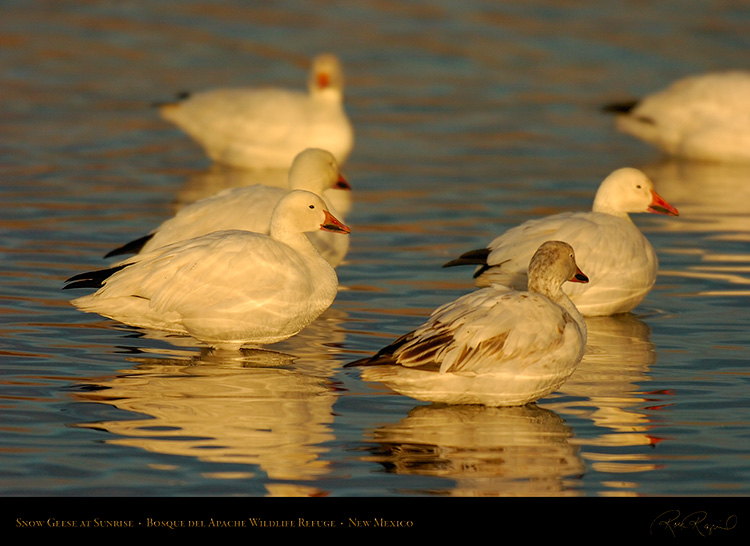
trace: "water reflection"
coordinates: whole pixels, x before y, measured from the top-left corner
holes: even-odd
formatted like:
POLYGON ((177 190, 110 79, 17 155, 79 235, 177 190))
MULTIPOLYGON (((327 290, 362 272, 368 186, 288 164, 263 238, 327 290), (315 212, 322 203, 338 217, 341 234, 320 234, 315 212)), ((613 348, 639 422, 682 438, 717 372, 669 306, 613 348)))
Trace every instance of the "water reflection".
POLYGON ((585 467, 576 446, 570 443, 574 431, 554 412, 534 405, 510 408, 491 408, 479 406, 459 406, 430 405, 416 407, 403 419, 396 423, 385 425, 371 432, 372 440, 377 443, 376 460, 391 473, 447 478, 455 482, 438 493, 454 496, 514 496, 575 495, 572 483, 574 477, 584 473, 585 467))
POLYGON ((661 189, 678 203, 681 211, 681 220, 669 226, 664 225, 662 229, 692 235, 678 239, 688 246, 669 249, 665 251, 688 256, 691 261, 678 268, 662 268, 659 275, 666 277, 694 279, 707 281, 695 293, 699 295, 726 296, 750 296, 750 253, 743 244, 750 242, 750 165, 717 164, 674 160, 665 161, 643 167, 661 189))
MULTIPOLYGON (((265 349, 294 355, 298 366, 303 362, 306 368, 317 369, 322 375, 330 375, 336 364, 333 360, 333 355, 339 352, 345 343, 346 336, 345 323, 348 318, 347 312, 339 308, 330 307, 299 333, 283 341, 262 347, 265 349)), ((197 350, 206 356, 207 345, 188 335, 172 333, 153 329, 133 327, 106 319, 102 319, 93 323, 89 323, 87 327, 122 331, 126 333, 120 339, 121 349, 137 353, 152 353, 163 356, 177 356, 181 358, 193 358, 197 350), (157 342, 157 346, 138 340, 147 340, 157 342), (133 340, 125 345, 124 339, 133 340)), ((224 353, 228 356, 232 353, 228 351, 224 353)))
MULTIPOLYGON (((332 440, 333 406, 336 399, 336 388, 327 378, 290 368, 294 356, 265 350, 248 350, 230 356, 208 350, 191 359, 130 358, 136 365, 111 377, 90 380, 87 391, 76 394, 77 401, 104 403, 140 415, 136 418, 84 424, 80 426, 104 430, 111 434, 110 443, 135 447, 157 453, 194 457, 206 462, 257 465, 271 482, 287 480, 314 480, 329 473, 329 463, 323 458, 326 453, 325 442, 332 440)), ((285 496, 319 494, 318 490, 301 485, 294 493, 288 486, 283 489, 285 496)))
MULTIPOLYGON (((334 360, 334 355, 338 353, 345 344, 346 335, 344 325, 348 317, 347 313, 340 309, 331 307, 299 333, 284 341, 262 347, 270 352, 293 355, 296 367, 303 367, 308 370, 314 370, 321 376, 331 376, 338 364, 334 360)), ((195 358, 196 350, 204 362, 212 354, 220 354, 222 358, 229 358, 233 353, 242 360, 247 358, 249 348, 238 353, 224 351, 220 353, 208 351, 208 346, 189 336, 142 328, 135 328, 124 325, 116 324, 117 328, 127 331, 126 337, 136 339, 133 345, 121 348, 138 354, 151 353, 161 356, 173 356, 186 359, 195 358), (160 342, 160 346, 152 347, 136 340, 147 340, 160 342)), ((110 325, 105 319, 101 324, 110 325)))
MULTIPOLYGON (((655 445, 662 440, 654 434, 653 412, 661 406, 669 407, 668 392, 647 392, 642 385, 648 383, 650 370, 656 361, 656 347, 650 340, 651 328, 631 313, 606 317, 592 317, 587 319, 588 339, 586 352, 579 367, 555 396, 543 401, 542 407, 553 410, 564 416, 572 416, 590 421, 595 427, 590 434, 577 436, 574 443, 586 447, 583 457, 595 471, 616 474, 633 474, 657 470, 659 466, 654 456, 639 449, 627 449, 655 445)), ((636 486, 631 480, 609 483, 612 489, 608 494, 626 495, 636 486)))
MULTIPOLYGON (((83 390, 75 395, 78 401, 104 403, 138 415, 130 419, 80 424, 85 427, 104 430, 111 434, 110 443, 135 447, 153 452, 193 457, 206 462, 256 465, 268 476, 264 483, 270 495, 296 496, 322 494, 317 488, 297 484, 273 483, 285 480, 309 481, 327 475, 330 471, 324 444, 332 439, 333 409, 340 387, 332 377, 338 365, 334 357, 345 338, 339 326, 345 315, 341 311, 329 309, 317 321, 293 338, 269 348, 222 351, 206 348, 188 337, 165 337, 158 331, 139 331, 138 336, 167 341, 178 349, 131 347, 130 351, 138 355, 127 359, 135 365, 114 375, 91 379, 83 390)), ((224 478, 248 476, 229 473, 224 478)))
POLYGON ((738 232, 745 233, 750 231, 750 224, 746 221, 750 213, 750 165, 710 163, 671 159, 666 159, 642 167, 660 189, 678 204, 681 212, 681 221, 662 226, 666 230, 713 232, 738 232))
POLYGON ((655 346, 650 340, 650 327, 631 313, 604 317, 591 317, 587 319, 588 337, 586 352, 578 368, 566 383, 561 386, 558 394, 572 400, 560 403, 555 401, 542 405, 565 415, 574 415, 590 419, 598 428, 596 437, 579 440, 588 445, 628 446, 649 445, 655 441, 649 434, 650 426, 649 419, 642 407, 645 401, 642 384, 649 381, 649 372, 656 360, 655 346))

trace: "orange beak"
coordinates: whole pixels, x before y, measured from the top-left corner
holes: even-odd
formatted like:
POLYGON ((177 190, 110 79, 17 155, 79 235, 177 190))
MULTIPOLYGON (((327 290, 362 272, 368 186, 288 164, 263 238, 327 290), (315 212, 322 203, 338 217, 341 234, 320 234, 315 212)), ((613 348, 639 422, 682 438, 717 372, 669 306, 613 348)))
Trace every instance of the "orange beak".
POLYGON ((678 216, 679 214, 676 208, 675 208, 667 202, 658 194, 655 191, 651 190, 652 196, 652 201, 648 208, 648 211, 657 214, 669 215, 678 216))
POLYGON ((321 224, 320 229, 326 231, 348 234, 351 232, 350 228, 343 224, 328 211, 324 211, 325 217, 325 221, 321 224))
POLYGON ((318 88, 323 89, 329 87, 330 83, 330 78, 328 74, 326 73, 319 73, 317 76, 317 82, 318 88))

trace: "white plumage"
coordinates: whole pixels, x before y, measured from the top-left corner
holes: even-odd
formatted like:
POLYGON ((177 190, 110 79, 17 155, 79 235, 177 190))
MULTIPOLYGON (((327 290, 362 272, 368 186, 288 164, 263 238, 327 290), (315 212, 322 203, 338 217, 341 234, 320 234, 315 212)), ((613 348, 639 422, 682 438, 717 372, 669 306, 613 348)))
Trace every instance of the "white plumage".
POLYGON ((630 311, 642 301, 654 285, 658 270, 658 260, 653 247, 629 217, 628 213, 648 212, 660 214, 677 215, 677 211, 654 191, 652 182, 640 170, 629 168, 615 170, 601 184, 596 194, 591 211, 563 213, 528 221, 507 231, 493 240, 486 248, 468 252, 444 266, 467 265, 478 265, 475 275, 477 286, 499 284, 521 290, 527 283, 526 267, 530 258, 541 243, 550 239, 562 240, 572 245, 576 250, 577 261, 592 280, 586 284, 567 284, 563 288, 584 316, 608 315, 630 311))
POLYGON ((665 89, 633 102, 609 105, 605 109, 616 113, 616 125, 619 130, 647 142, 670 155, 705 161, 750 162, 750 71, 733 70, 692 76, 677 81, 665 89))
MULTIPOLYGON (((135 252, 149 252, 165 245, 217 231, 235 229, 268 234, 270 230, 271 216, 275 206, 284 195, 296 189, 307 190, 323 198, 330 213, 343 222, 351 206, 351 187, 339 172, 338 164, 330 152, 311 147, 299 153, 295 158, 289 171, 289 185, 287 189, 259 184, 247 187, 231 188, 182 208, 175 216, 164 222, 149 234, 124 245, 108 253, 106 257, 135 252)), ((322 256, 335 267, 343 260, 349 248, 349 238, 339 233, 316 231, 307 234, 322 256)))
POLYGON ((162 105, 159 110, 162 117, 178 126, 203 147, 209 157, 215 161, 242 168, 259 169, 287 169, 296 154, 307 147, 317 147, 331 151, 341 165, 347 160, 353 145, 353 128, 343 106, 343 70, 337 57, 325 53, 314 58, 309 78, 307 92, 275 88, 230 88, 211 90, 188 95, 179 101, 162 105))
POLYGON ((529 264, 528 291, 515 291, 499 285, 477 290, 437 309, 423 325, 402 337, 372 357, 351 363, 346 366, 363 366, 363 378, 384 383, 395 391, 420 400, 456 404, 481 404, 491 406, 511 406, 528 404, 556 390, 573 372, 583 356, 586 343, 586 327, 583 318, 560 287, 566 281, 587 282, 587 278, 577 266, 573 250, 566 242, 548 241, 540 246, 529 264))
POLYGON ((330 214, 319 197, 309 192, 297 190, 286 195, 275 208, 269 235, 237 230, 221 231, 171 244, 148 253, 137 255, 108 270, 77 275, 69 279, 66 288, 98 287, 95 293, 75 299, 72 303, 83 311, 97 313, 129 325, 189 335, 212 346, 237 348, 244 344, 257 345, 274 343, 294 335, 314 320, 331 305, 337 293, 338 283, 335 271, 319 254, 303 232, 321 229, 347 233, 349 229, 330 214))

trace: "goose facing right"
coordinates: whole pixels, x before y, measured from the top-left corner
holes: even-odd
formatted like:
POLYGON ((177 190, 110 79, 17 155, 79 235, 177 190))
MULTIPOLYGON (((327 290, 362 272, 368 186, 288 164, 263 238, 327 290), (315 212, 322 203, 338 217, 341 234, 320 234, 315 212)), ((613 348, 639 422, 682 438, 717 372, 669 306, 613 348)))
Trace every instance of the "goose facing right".
POLYGON ((572 374, 583 356, 586 343, 586 326, 583 318, 560 287, 566 281, 584 283, 589 281, 577 266, 572 246, 560 241, 548 241, 540 246, 528 265, 528 290, 518 291, 499 286, 488 287, 471 292, 435 310, 425 323, 381 350, 374 356, 349 363, 347 367, 361 366, 363 379, 383 383, 395 391, 419 400, 452 404, 479 404, 489 406, 515 406, 529 404, 554 391, 572 374))
POLYGON ((588 284, 565 285, 564 290, 584 316, 606 316, 630 311, 644 299, 655 283, 658 271, 658 258, 652 245, 630 218, 628 213, 649 213, 678 216, 678 211, 655 192, 652 181, 639 169, 623 168, 614 171, 601 182, 590 211, 566 212, 527 221, 499 235, 484 248, 470 251, 443 266, 477 265, 474 276, 477 286, 500 284, 519 289, 526 286, 528 261, 540 244, 547 239, 565 240, 575 248, 578 262, 592 279, 588 284))
MULTIPOLYGON (((275 206, 284 195, 294 190, 305 190, 320 196, 326 203, 327 208, 338 220, 345 221, 345 214, 351 207, 351 186, 341 174, 337 161, 329 151, 317 148, 309 148, 300 152, 291 164, 288 175, 288 188, 273 187, 261 184, 227 189, 182 208, 174 217, 166 220, 148 234, 123 245, 106 254, 105 258, 130 253, 144 253, 172 243, 222 230, 236 229, 268 234, 270 229, 271 217, 275 206), (340 205, 336 208, 333 201, 340 205)), ((349 247, 349 238, 340 234, 317 230, 307 234, 320 253, 335 267, 344 259, 349 247)))
POLYGON ((132 326, 188 335, 213 347, 237 349, 244 345, 262 345, 274 343, 293 336, 313 321, 329 307, 337 295, 338 281, 334 268, 323 259, 304 233, 320 229, 348 233, 349 229, 328 212, 322 198, 302 190, 295 190, 284 197, 274 209, 270 235, 238 230, 219 231, 158 248, 153 251, 135 256, 109 269, 71 276, 64 289, 95 288, 95 293, 74 299, 73 304, 83 311, 98 314, 132 326))

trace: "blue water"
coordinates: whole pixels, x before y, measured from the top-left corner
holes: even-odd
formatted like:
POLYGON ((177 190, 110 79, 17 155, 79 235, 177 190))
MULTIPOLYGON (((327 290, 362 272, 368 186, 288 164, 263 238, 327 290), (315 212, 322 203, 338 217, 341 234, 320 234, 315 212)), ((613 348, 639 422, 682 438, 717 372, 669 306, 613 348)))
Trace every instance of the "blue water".
POLYGON ((750 495, 750 323, 750 168, 677 163, 615 130, 599 105, 661 88, 680 75, 747 65, 750 42, 750 7, 745 1, 586 2, 571 8, 567 2, 272 2, 43 2, 4 1, 0 21, 0 227, 0 354, 0 496, 236 496, 423 497, 533 496, 570 497, 741 496, 750 495), (181 90, 269 83, 301 88, 310 56, 323 51, 339 53, 346 71, 346 106, 356 128, 356 146, 344 170, 355 191, 350 254, 338 271, 342 289, 332 308, 305 332, 266 351, 233 357, 208 353, 188 340, 161 337, 76 311, 60 288, 69 275, 101 266, 104 252, 145 232, 173 214, 176 207, 227 183, 192 142, 148 106, 181 90), (527 219, 564 210, 586 210, 602 177, 622 165, 642 168, 652 176, 660 193, 681 211, 679 219, 642 215, 634 219, 658 251, 662 271, 653 292, 632 314, 590 323, 591 348, 575 375, 556 393, 527 408, 494 409, 430 406, 365 382, 343 363, 373 352, 422 321, 431 310, 471 289, 470 271, 441 268, 442 263, 527 219))

